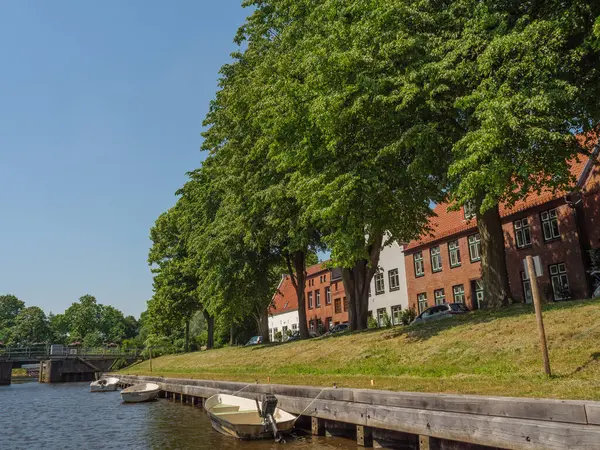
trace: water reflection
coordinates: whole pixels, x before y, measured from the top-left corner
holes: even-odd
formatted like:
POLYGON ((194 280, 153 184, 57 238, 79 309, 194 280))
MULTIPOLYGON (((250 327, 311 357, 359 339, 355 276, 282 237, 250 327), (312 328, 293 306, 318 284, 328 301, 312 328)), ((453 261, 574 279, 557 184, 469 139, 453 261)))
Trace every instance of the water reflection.
POLYGON ((49 385, 30 383, 15 383, 10 386, 0 388, 0 449, 150 449, 238 449, 242 450, 299 449, 338 449, 357 448, 354 441, 346 439, 302 437, 289 439, 286 445, 276 444, 271 441, 240 441, 221 435, 213 430, 205 413, 199 408, 181 405, 164 400, 142 404, 122 404, 119 392, 107 393, 90 393, 86 383, 77 383, 49 385))

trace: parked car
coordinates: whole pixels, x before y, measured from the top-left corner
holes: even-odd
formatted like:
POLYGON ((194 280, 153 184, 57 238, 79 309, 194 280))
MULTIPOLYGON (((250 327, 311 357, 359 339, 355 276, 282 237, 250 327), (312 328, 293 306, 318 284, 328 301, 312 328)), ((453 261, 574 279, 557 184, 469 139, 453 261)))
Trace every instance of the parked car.
POLYGON ((339 333, 348 330, 349 326, 350 325, 346 322, 347 323, 341 323, 333 326, 324 336, 339 333))
POLYGON ((262 336, 254 336, 249 339, 249 341, 244 345, 247 346, 259 345, 263 343, 262 336))
MULTIPOLYGON (((294 333, 285 340, 285 342, 300 340, 300 333, 299 331, 295 331, 294 333)), ((317 332, 313 330, 309 330, 309 334, 310 338, 314 338, 320 336, 317 332)))
POLYGON ((441 319, 453 317, 455 315, 464 314, 470 312, 470 311, 464 304, 460 303, 453 303, 447 304, 433 306, 423 311, 420 315, 416 317, 412 324, 427 322, 441 319))

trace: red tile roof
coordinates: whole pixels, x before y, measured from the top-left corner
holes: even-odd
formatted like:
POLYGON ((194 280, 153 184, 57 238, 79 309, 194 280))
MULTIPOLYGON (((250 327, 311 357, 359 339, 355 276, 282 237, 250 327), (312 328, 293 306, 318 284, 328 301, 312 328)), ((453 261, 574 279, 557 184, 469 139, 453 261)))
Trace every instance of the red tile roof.
POLYGON ((269 315, 276 315, 297 310, 298 306, 297 296, 293 284, 289 275, 284 275, 273 298, 272 306, 269 309, 269 315))
MULTIPOLYGON (((449 203, 441 203, 436 206, 433 211, 435 215, 430 220, 431 231, 423 235, 418 239, 410 242, 405 248, 406 251, 435 241, 465 232, 469 230, 474 230, 477 226, 477 222, 475 218, 467 221, 464 216, 464 212, 462 208, 457 211, 448 211, 449 203)), ((523 199, 516 202, 512 207, 502 204, 500 206, 500 214, 502 218, 530 208, 564 197, 567 192, 553 192, 550 190, 545 190, 538 194, 532 194, 523 199)), ((582 156, 570 162, 570 169, 575 179, 579 180, 589 159, 589 156, 582 156)), ((594 184, 600 183, 600 168, 597 164, 592 170, 586 181, 585 188, 587 190, 591 189, 594 184)), ((585 145, 591 148, 596 142, 589 139, 585 145)), ((577 137, 581 142, 584 138, 577 137)))

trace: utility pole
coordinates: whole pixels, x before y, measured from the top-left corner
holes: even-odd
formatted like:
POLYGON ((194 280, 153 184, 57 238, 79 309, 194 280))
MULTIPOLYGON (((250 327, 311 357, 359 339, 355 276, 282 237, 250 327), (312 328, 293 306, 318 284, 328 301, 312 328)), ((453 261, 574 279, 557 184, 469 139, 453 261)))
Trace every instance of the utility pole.
POLYGON ((537 276, 535 269, 534 261, 532 256, 526 256, 526 262, 532 293, 535 312, 541 346, 545 372, 549 378, 551 375, 551 371, 546 338, 542 315, 541 302, 537 276))
POLYGON ((149 360, 150 372, 152 372, 153 371, 152 366, 152 347, 149 347, 149 360))

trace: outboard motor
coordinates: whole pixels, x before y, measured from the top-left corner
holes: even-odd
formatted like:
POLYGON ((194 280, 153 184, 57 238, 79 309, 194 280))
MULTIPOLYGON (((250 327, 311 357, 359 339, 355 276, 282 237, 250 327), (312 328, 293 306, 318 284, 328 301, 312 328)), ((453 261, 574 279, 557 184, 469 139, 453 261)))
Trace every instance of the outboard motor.
POLYGON ((273 432, 276 441, 279 443, 282 439, 277 429, 276 422, 274 418, 275 411, 277 407, 278 401, 274 395, 270 394, 265 394, 260 408, 259 409, 260 416, 264 419, 266 426, 270 426, 273 432))

